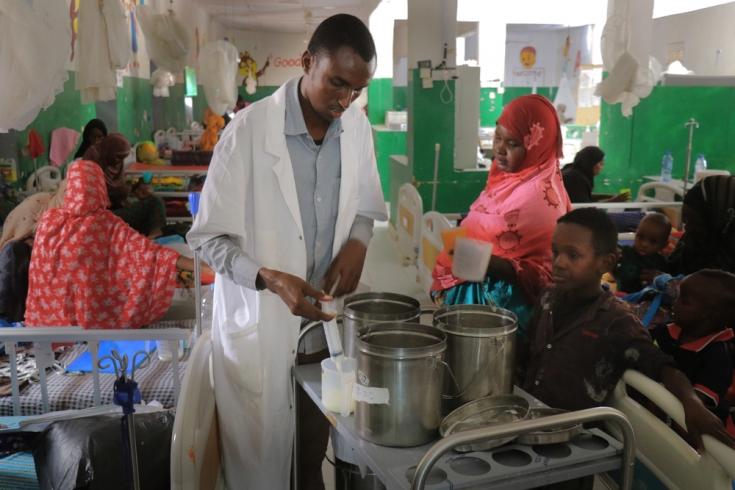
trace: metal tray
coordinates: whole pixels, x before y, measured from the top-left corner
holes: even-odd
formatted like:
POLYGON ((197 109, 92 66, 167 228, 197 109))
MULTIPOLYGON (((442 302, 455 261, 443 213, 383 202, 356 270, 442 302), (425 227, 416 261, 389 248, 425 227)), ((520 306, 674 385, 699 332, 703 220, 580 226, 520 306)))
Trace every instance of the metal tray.
MULTIPOLYGON (((564 426, 556 427, 546 430, 529 432, 518 436, 517 442, 526 445, 544 445, 566 443, 578 435, 584 430, 582 424, 573 424, 564 426)), ((559 414, 566 413, 566 410, 544 407, 538 407, 530 410, 528 414, 528 419, 536 419, 559 414)))
MULTIPOLYGON (((478 399, 465 404, 448 414, 442 421, 439 429, 442 437, 468 430, 484 427, 506 424, 526 419, 529 412, 529 403, 527 399, 514 395, 496 395, 478 399)), ((454 450, 458 452, 485 451, 505 444, 514 440, 516 436, 507 438, 488 440, 462 446, 457 446, 454 450)))

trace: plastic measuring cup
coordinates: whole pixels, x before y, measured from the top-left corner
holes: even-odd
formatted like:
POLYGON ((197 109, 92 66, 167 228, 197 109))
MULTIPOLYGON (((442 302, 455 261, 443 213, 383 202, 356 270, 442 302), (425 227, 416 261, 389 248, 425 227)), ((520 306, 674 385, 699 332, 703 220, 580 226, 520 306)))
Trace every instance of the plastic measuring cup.
POLYGON ((322 369, 322 402, 327 409, 333 412, 339 413, 343 416, 348 416, 354 409, 354 402, 352 393, 356 377, 356 359, 344 357, 340 357, 337 361, 331 358, 324 359, 321 363, 322 369), (341 369, 337 369, 337 363, 341 365, 341 369))
POLYGON ((452 274, 456 277, 460 279, 472 282, 482 282, 486 276, 493 248, 491 243, 483 241, 461 237, 457 237, 455 241, 452 268, 452 274))

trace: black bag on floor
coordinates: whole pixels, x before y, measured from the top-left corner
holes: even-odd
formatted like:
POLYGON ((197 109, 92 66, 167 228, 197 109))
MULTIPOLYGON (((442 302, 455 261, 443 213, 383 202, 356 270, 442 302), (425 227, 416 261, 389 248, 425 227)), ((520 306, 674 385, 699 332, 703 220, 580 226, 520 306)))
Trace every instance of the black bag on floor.
MULTIPOLYGON (((129 490, 133 485, 126 471, 127 463, 124 458, 121 415, 101 415, 51 423, 39 436, 34 443, 33 453, 39 485, 42 490, 103 490, 129 490)), ((140 488, 145 490, 170 489, 170 447, 174 416, 169 410, 160 412, 136 414, 135 419, 140 488)))

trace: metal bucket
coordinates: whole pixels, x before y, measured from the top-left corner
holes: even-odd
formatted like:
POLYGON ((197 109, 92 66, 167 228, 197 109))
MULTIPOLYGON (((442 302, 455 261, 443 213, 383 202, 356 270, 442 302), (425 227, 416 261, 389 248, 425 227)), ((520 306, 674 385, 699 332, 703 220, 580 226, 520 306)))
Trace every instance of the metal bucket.
POLYGON ((358 360, 357 383, 354 390, 356 400, 355 421, 358 434, 363 438, 380 445, 402 447, 416 446, 435 440, 441 420, 441 401, 444 366, 443 358, 446 347, 446 335, 436 328, 416 323, 395 323, 371 325, 361 330, 358 339, 358 360))
POLYGON ((447 335, 446 361, 457 381, 447 378, 444 391, 453 395, 444 397, 443 410, 445 414, 466 403, 487 396, 512 393, 515 349, 515 334, 517 327, 517 317, 513 312, 500 308, 484 305, 454 305, 443 307, 435 312, 433 324, 447 335))
POLYGON ((356 340, 359 330, 369 324, 389 322, 409 322, 418 321, 421 311, 419 302, 411 297, 394 293, 374 292, 354 294, 345 299, 343 313, 343 347, 346 357, 357 357, 356 340))

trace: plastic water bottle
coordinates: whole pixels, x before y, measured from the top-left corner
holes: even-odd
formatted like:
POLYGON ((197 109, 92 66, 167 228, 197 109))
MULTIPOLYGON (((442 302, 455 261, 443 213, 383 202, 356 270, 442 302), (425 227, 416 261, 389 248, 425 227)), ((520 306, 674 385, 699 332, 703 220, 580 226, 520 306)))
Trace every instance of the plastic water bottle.
POLYGON ((668 182, 672 180, 673 162, 673 157, 670 150, 667 150, 662 159, 661 168, 661 176, 660 178, 662 182, 668 182))
POLYGON ((699 154, 696 161, 695 165, 694 176, 696 180, 697 175, 699 172, 707 170, 707 162, 705 157, 703 154, 699 154))
POLYGON ((214 294, 214 285, 210 285, 203 292, 201 303, 201 320, 202 332, 210 330, 212 326, 214 294))

